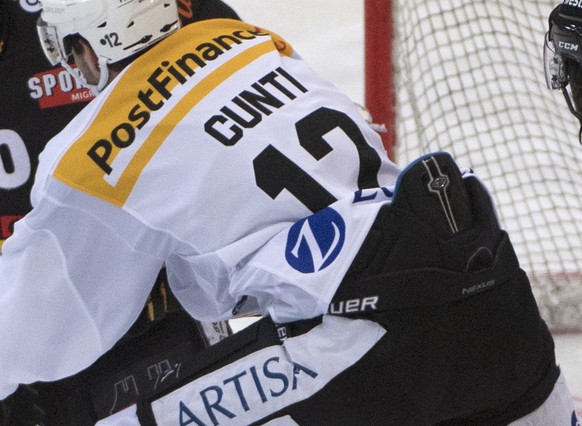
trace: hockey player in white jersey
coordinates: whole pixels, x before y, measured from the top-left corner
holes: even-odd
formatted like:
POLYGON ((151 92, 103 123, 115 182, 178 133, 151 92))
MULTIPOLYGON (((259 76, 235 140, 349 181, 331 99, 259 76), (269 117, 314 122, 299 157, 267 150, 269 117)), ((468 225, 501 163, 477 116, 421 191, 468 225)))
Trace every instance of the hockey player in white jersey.
MULTIPOLYGON (((116 345, 88 368, 77 374, 55 382, 23 385, 8 398, 0 402, 0 426, 70 425, 92 424, 129 405, 137 395, 143 396, 155 387, 156 379, 179 364, 182 373, 189 369, 189 356, 230 333, 228 323, 203 324, 194 320, 182 309, 168 288, 163 270, 158 278, 138 319, 116 345)), ((50 139, 61 130, 92 98, 90 91, 75 82, 62 67, 53 68, 46 59, 36 32, 36 25, 40 10, 40 3, 31 1, 23 2, 0 0, 0 91, 2 98, 0 105, 0 247, 13 230, 11 224, 30 211, 30 192, 39 154, 50 139)), ((219 0, 182 0, 178 6, 178 16, 183 23, 219 17, 236 19, 238 14, 219 0)), ((165 382, 174 378, 166 377, 165 382)))
POLYGON ((279 424, 322 425, 536 424, 570 425, 575 417, 570 397, 554 358, 552 338, 540 316, 527 279, 519 266, 506 232, 501 230, 486 190, 469 170, 460 171, 447 153, 433 153, 421 158, 402 171, 387 159, 378 135, 363 121, 355 104, 310 69, 284 39, 262 28, 232 20, 215 20, 191 24, 179 30, 174 1, 46 0, 38 30, 49 60, 66 66, 71 57, 98 96, 44 149, 32 193, 33 211, 17 224, 0 257, 0 399, 11 393, 18 383, 62 378, 86 367, 118 340, 136 318, 160 267, 166 264, 170 286, 186 310, 198 320, 215 321, 258 309, 265 318, 196 356, 199 368, 168 388, 161 379, 158 394, 138 402, 100 424, 219 425, 279 424))

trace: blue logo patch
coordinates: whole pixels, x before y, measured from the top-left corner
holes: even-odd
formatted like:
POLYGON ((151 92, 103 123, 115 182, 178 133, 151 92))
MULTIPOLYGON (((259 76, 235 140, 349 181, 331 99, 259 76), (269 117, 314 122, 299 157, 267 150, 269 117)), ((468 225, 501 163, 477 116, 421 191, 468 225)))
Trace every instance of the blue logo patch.
POLYGON ((335 260, 341 251, 345 240, 345 223, 341 216, 334 210, 329 207, 317 213, 294 224, 289 231, 285 255, 288 262, 293 268, 302 273, 312 273, 326 268, 335 260))
POLYGON ((573 411, 571 420, 572 424, 572 426, 580 426, 580 424, 577 418, 576 412, 574 411, 573 411))

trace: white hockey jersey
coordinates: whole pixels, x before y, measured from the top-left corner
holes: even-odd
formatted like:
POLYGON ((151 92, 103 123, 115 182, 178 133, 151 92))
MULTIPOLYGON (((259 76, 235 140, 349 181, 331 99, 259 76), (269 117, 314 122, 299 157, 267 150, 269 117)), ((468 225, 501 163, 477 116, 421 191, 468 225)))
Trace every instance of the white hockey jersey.
POLYGON ((331 299, 367 233, 380 206, 387 201, 399 169, 388 160, 378 135, 366 124, 353 102, 310 69, 282 38, 254 26, 226 19, 191 23, 134 61, 47 146, 41 157, 32 196, 33 211, 17 224, 13 235, 5 242, 0 260, 0 399, 13 391, 18 383, 55 379, 75 373, 93 362, 123 335, 140 313, 160 268, 166 265, 172 290, 194 318, 209 321, 229 318, 236 304, 246 295, 277 322, 309 318, 325 313, 331 299))

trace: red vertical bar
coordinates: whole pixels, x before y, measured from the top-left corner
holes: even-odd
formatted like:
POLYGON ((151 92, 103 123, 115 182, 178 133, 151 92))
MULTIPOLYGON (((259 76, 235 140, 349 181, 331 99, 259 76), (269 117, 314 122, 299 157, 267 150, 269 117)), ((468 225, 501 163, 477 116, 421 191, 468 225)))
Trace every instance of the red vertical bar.
POLYGON ((388 132, 380 134, 390 159, 394 160, 394 147, 396 142, 395 125, 395 98, 393 82, 392 50, 393 36, 392 7, 391 0, 365 0, 365 103, 375 123, 385 124, 388 132))

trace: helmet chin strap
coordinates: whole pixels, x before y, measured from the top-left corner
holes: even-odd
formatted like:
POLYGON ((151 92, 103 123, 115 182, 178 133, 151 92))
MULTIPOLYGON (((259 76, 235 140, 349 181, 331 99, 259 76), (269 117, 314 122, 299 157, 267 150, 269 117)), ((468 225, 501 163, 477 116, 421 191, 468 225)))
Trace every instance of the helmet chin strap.
POLYGON ((80 85, 89 89, 96 96, 104 89, 107 84, 109 77, 108 59, 100 56, 98 60, 100 75, 98 83, 95 85, 88 83, 86 79, 79 70, 74 70, 64 59, 61 63, 61 67, 62 65, 75 79, 80 85))
POLYGON ((90 87, 94 94, 96 95, 104 89, 107 84, 109 77, 108 59, 104 57, 100 56, 98 60, 100 72, 100 76, 98 84, 94 87, 96 88, 90 87))
POLYGON ((575 108, 570 97, 566 88, 566 87, 565 83, 561 88, 563 94, 570 112, 577 118, 580 124, 579 135, 579 142, 582 146, 582 113, 578 112, 575 108))

